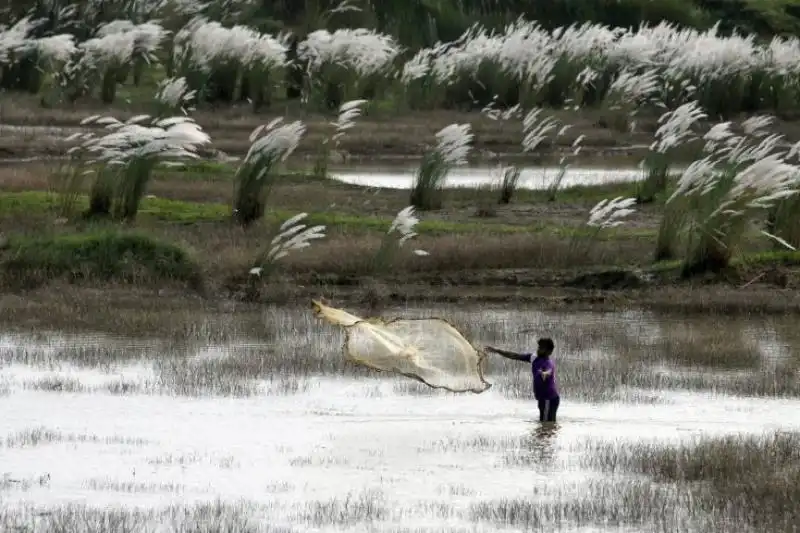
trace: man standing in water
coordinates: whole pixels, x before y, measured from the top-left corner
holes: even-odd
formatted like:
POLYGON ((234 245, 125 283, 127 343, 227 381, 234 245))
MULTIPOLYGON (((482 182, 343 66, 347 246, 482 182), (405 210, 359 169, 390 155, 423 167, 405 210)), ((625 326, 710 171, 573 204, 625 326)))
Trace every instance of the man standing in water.
POLYGON ((533 388, 534 396, 537 401, 541 422, 556 422, 556 414, 560 401, 556 380, 555 365, 551 358, 554 348, 554 344, 551 338, 540 338, 538 342, 535 358, 532 353, 516 353, 487 346, 486 351, 497 354, 506 358, 517 361, 530 362, 533 376, 533 388))

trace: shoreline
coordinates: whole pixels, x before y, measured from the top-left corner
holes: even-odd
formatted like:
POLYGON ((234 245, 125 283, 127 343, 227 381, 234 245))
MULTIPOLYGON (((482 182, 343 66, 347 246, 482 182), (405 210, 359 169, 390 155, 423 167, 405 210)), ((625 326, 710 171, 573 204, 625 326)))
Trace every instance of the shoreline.
MULTIPOLYGON (((287 278, 262 286, 257 298, 250 301, 230 287, 208 287, 204 294, 173 284, 73 283, 55 281, 40 287, 26 290, 0 291, 0 304, 6 311, 0 319, 0 326, 9 330, 45 329, 88 330, 126 335, 141 331, 156 335, 174 330, 191 329, 191 324, 203 316, 258 315, 268 307, 289 308, 310 306, 311 299, 320 299, 335 307, 341 307, 366 317, 377 316, 388 318, 401 315, 403 307, 479 307, 487 310, 515 308, 520 311, 609 313, 631 311, 650 312, 665 316, 689 318, 694 315, 738 316, 745 315, 775 316, 800 315, 800 293, 759 280, 735 284, 729 282, 666 284, 621 288, 566 287, 562 284, 534 284, 533 278, 541 273, 533 272, 525 285, 514 283, 477 284, 479 278, 487 273, 480 272, 458 284, 452 283, 452 276, 431 276, 427 283, 416 282, 398 283, 373 278, 351 279, 349 284, 311 285, 298 278, 291 284, 287 278)), ((511 272, 519 279, 524 272, 511 272)))

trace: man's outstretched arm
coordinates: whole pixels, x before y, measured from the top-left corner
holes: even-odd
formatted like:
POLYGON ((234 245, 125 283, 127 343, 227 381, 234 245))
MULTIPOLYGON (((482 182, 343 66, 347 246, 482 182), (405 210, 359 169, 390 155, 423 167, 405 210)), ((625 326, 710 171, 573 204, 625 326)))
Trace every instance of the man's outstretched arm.
POLYGON ((488 346, 485 348, 487 352, 494 353, 508 359, 525 362, 531 362, 531 354, 518 353, 499 349, 492 347, 488 346))

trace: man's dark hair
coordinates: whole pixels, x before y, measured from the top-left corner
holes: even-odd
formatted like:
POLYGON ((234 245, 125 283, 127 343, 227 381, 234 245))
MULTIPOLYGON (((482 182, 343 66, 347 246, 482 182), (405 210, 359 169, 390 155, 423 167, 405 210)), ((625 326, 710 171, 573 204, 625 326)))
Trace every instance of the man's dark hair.
POLYGON ((552 352, 554 349, 554 343, 551 338, 540 338, 538 341, 538 345, 541 349, 542 348, 548 352, 552 352))

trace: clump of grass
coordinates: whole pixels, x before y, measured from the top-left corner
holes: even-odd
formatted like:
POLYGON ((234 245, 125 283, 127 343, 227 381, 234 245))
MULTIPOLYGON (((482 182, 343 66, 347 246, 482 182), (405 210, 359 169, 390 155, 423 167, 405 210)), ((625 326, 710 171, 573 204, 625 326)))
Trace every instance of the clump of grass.
POLYGON ((655 141, 651 144, 648 154, 642 163, 645 174, 644 178, 640 185, 637 197, 638 203, 650 203, 654 201, 657 195, 665 191, 668 183, 671 162, 678 147, 691 141, 696 137, 692 129, 700 120, 707 118, 697 101, 690 101, 674 110, 666 112, 658 119, 660 125, 655 134, 655 141))
POLYGON ((154 116, 161 117, 174 116, 180 114, 188 115, 193 109, 192 104, 195 100, 198 92, 189 88, 185 77, 173 78, 164 79, 161 83, 160 81, 154 100, 154 116))
POLYGON ((301 222, 307 217, 307 213, 301 213, 290 218, 281 224, 278 230, 278 234, 272 239, 269 245, 257 256, 249 274, 260 277, 268 277, 279 260, 287 256, 293 251, 308 248, 313 240, 325 238, 325 225, 318 225, 310 227, 301 222))
POLYGON ((777 149, 782 137, 778 135, 768 135, 762 130, 770 122, 769 117, 754 117, 742 123, 745 135, 735 135, 730 128, 730 123, 721 123, 711 129, 705 136, 704 157, 692 163, 680 177, 676 190, 668 199, 657 242, 656 258, 673 254, 683 235, 684 245, 682 272, 687 276, 708 271, 718 272, 728 267, 740 246, 745 233, 757 215, 767 211, 778 201, 796 194, 797 168, 786 163, 786 154, 777 149))
POLYGON ((471 132, 470 124, 452 124, 440 130, 436 135, 437 143, 432 149, 425 153, 412 185, 410 200, 411 205, 421 210, 430 210, 442 208, 443 203, 443 191, 448 172, 455 166, 466 164, 466 159, 474 136, 471 132))
POLYGON ((120 220, 131 221, 135 218, 155 166, 160 162, 197 158, 196 150, 200 146, 210 142, 210 138, 193 119, 182 116, 151 120, 150 125, 145 126, 140 123, 152 118, 148 115, 140 115, 123 122, 114 118, 96 115, 83 120, 80 125, 92 124, 105 126, 109 133, 99 136, 92 135, 82 139, 81 150, 94 159, 91 163, 97 163, 96 176, 91 192, 89 216, 111 216, 120 220))
POLYGON ((518 188, 519 181, 521 176, 522 168, 515 166, 509 166, 500 168, 500 193, 498 201, 500 205, 506 205, 510 203, 514 194, 518 188))
POLYGON ((511 527, 516 530, 545 530, 549 531, 566 530, 589 526, 637 526, 636 530, 642 530, 644 526, 655 526, 660 530, 675 530, 675 524, 670 522, 667 510, 678 504, 673 490, 645 481, 635 480, 614 481, 592 481, 576 495, 568 489, 554 490, 548 499, 532 498, 502 498, 474 503, 469 508, 470 518, 475 521, 490 523, 498 529, 511 527))
MULTIPOLYGON (((373 259, 374 273, 386 273, 391 267, 396 255, 407 241, 417 236, 415 228, 419 222, 419 218, 414 215, 414 206, 408 206, 399 212, 382 239, 381 244, 373 259)), ((414 249, 413 254, 420 256, 424 256, 429 255, 428 252, 420 249, 414 249)))
POLYGON ((255 504, 243 502, 231 503, 219 501, 192 505, 172 505, 156 511, 145 509, 98 508, 80 504, 69 504, 48 508, 44 513, 39 506, 27 506, 0 514, 0 524, 6 527, 8 531, 35 532, 67 531, 78 533, 121 532, 134 532, 157 531, 165 528, 176 533, 196 533, 202 531, 247 533, 259 533, 263 531, 256 516, 265 510, 255 504))
MULTIPOLYGON (((300 42, 297 49, 298 58, 306 67, 307 74, 305 92, 305 101, 319 109, 335 109, 349 99, 365 97, 367 92, 375 92, 385 84, 384 80, 392 74, 393 62, 402 51, 394 37, 363 28, 342 28, 331 32, 325 29, 321 29, 310 32, 304 41, 300 42)), ((343 1, 335 10, 339 11, 359 9, 343 1)))
POLYGON ((339 144, 345 133, 355 125, 355 120, 362 115, 362 111, 361 107, 368 100, 360 99, 346 102, 340 106, 337 120, 331 123, 335 130, 333 135, 324 139, 320 146, 320 152, 315 162, 313 170, 313 175, 318 178, 327 178, 328 174, 328 166, 332 153, 338 153, 339 144))
MULTIPOLYGON (((80 143, 67 149, 67 159, 57 164, 48 178, 50 192, 52 196, 52 203, 57 216, 69 218, 75 215, 86 177, 91 175, 93 171, 89 165, 88 147, 80 143)), ((74 141, 85 141, 92 138, 92 134, 78 133, 72 135, 66 139, 67 142, 74 141)))
POLYGON ((64 278, 73 282, 85 279, 110 281, 114 280, 138 283, 149 281, 174 281, 183 282, 198 290, 202 288, 202 277, 199 268, 184 250, 175 245, 161 242, 148 236, 130 232, 107 231, 45 237, 12 237, 0 258, 0 275, 7 285, 28 287, 35 286, 57 278, 64 278))
MULTIPOLYGON (((636 203, 636 198, 629 198, 617 197, 611 200, 605 199, 600 201, 590 210, 590 214, 586 224, 592 230, 589 236, 580 239, 581 242, 585 242, 587 246, 592 246, 601 232, 618 227, 624 224, 624 219, 636 211, 633 207, 636 203)), ((577 238, 573 238, 573 246, 579 246, 579 242, 577 238)))
POLYGON ((316 526, 334 525, 343 526, 382 520, 389 516, 389 511, 382 493, 374 490, 368 490, 356 494, 348 493, 342 498, 332 498, 328 500, 312 502, 301 511, 306 521, 316 526))
MULTIPOLYGON (((499 192, 498 203, 501 205, 506 205, 510 203, 514 194, 517 190, 522 170, 519 166, 506 166, 500 165, 497 170, 499 178, 498 182, 496 186, 499 192)), ((520 111, 520 105, 515 105, 510 108, 505 110, 501 110, 496 107, 498 97, 496 94, 491 103, 481 110, 489 119, 496 120, 507 121, 513 118, 518 118, 520 111)), ((487 213, 491 212, 489 207, 481 207, 482 212, 487 213)), ((523 123, 523 138, 526 132, 525 123, 523 123)))
POLYGON ((309 226, 301 222, 307 217, 307 213, 301 213, 290 218, 281 224, 275 237, 271 240, 270 244, 261 251, 255 259, 253 265, 249 271, 248 300, 254 300, 258 293, 256 281, 260 281, 269 279, 279 261, 294 251, 301 250, 310 246, 311 242, 325 237, 325 225, 309 226))
POLYGON ((635 117, 640 110, 649 104, 653 104, 660 87, 659 73, 654 69, 646 69, 642 71, 624 68, 610 84, 603 103, 613 115, 609 118, 611 127, 620 132, 634 131, 636 127, 635 117))
POLYGON ((557 174, 551 183, 547 186, 546 193, 546 197, 548 201, 553 202, 556 200, 557 192, 561 189, 561 185, 570 165, 569 159, 577 157, 582 148, 581 144, 586 136, 583 135, 579 135, 572 144, 572 151, 567 155, 561 157, 559 161, 559 169, 557 174))
POLYGON ((250 27, 237 24, 227 27, 218 21, 210 21, 201 16, 195 17, 176 33, 173 43, 175 69, 178 75, 185 78, 189 87, 197 91, 198 101, 210 103, 222 102, 233 103, 238 97, 242 100, 249 98, 255 111, 269 103, 274 85, 288 65, 289 61, 287 56, 289 35, 284 34, 274 37, 268 34, 262 34, 250 27))
MULTIPOLYGON (((542 108, 534 108, 526 114, 523 120, 523 132, 522 149, 523 153, 532 153, 545 141, 550 133, 558 126, 558 122, 553 117, 547 116, 541 116, 542 112, 542 108)), ((516 192, 517 181, 513 182, 513 189, 505 187, 501 188, 500 203, 509 203, 512 195, 516 192)), ((564 126, 557 131, 556 137, 563 135, 570 126, 564 126)), ((550 194, 554 195, 559 183, 554 184, 555 189, 550 194)))
POLYGON ((283 119, 279 117, 268 124, 257 127, 250 135, 251 146, 235 175, 235 186, 233 206, 233 219, 245 228, 264 216, 267 199, 277 175, 275 171, 278 164, 286 160, 295 150, 307 129, 300 121, 279 125, 283 119))

